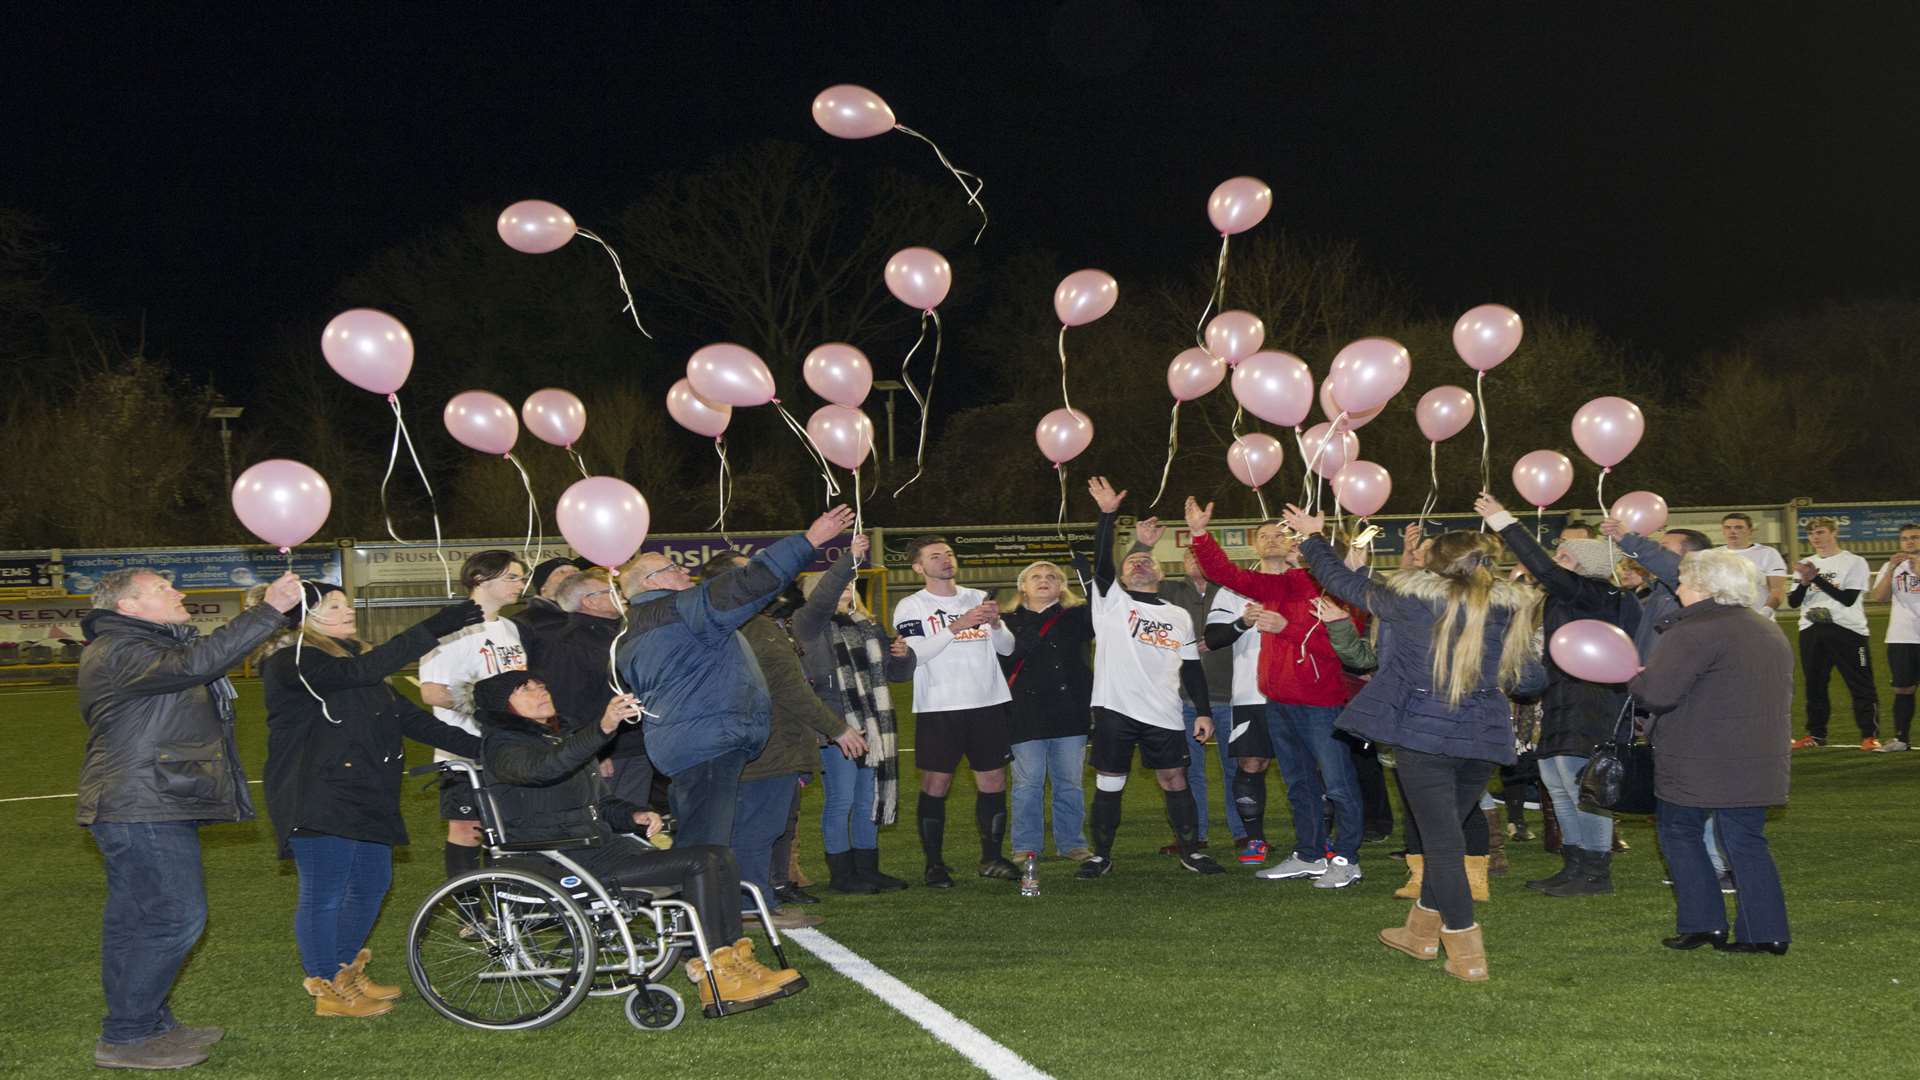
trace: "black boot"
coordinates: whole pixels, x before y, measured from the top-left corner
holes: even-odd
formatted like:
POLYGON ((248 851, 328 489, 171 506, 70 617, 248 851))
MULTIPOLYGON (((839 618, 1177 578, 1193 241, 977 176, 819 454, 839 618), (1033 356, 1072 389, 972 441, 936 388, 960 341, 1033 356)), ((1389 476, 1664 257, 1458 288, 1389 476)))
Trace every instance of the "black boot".
POLYGON ((876 891, 885 892, 902 890, 909 887, 909 883, 881 872, 879 868, 879 854, 877 849, 856 849, 851 850, 852 863, 854 872, 859 879, 875 886, 876 891))
POLYGON ((1570 845, 1562 845, 1560 852, 1563 858, 1563 866, 1558 872, 1546 878, 1526 881, 1525 886, 1530 889, 1543 890, 1561 885, 1571 878, 1581 866, 1579 849, 1570 845))
POLYGON ((835 853, 827 852, 825 856, 830 874, 829 888, 836 892, 850 894, 872 894, 879 891, 878 887, 861 877, 855 869, 854 854, 850 851, 835 853))
POLYGON ((1557 897, 1608 895, 1613 892, 1610 874, 1611 851, 1581 851, 1581 863, 1576 873, 1563 883, 1543 889, 1545 895, 1557 897))

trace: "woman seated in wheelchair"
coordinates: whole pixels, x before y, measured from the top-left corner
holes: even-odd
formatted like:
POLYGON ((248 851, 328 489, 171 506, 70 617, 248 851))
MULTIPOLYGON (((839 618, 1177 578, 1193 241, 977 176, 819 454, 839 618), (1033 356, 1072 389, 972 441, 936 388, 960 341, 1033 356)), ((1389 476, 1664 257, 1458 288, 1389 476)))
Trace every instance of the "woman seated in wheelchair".
POLYGON ((595 724, 559 716, 546 686, 532 671, 509 671, 478 682, 473 691, 476 713, 483 727, 483 767, 506 837, 515 844, 544 840, 577 842, 591 838, 591 846, 570 849, 567 854, 609 888, 675 885, 697 913, 711 950, 713 983, 708 983, 706 965, 697 957, 688 963, 687 975, 699 987, 703 1008, 714 1005, 712 986, 717 983, 721 1005, 729 1012, 756 1007, 805 989, 806 981, 795 969, 772 970, 754 959, 751 942, 742 933, 740 872, 730 849, 714 845, 693 845, 660 850, 623 831, 630 825, 654 837, 664 825, 659 815, 611 797, 598 774, 596 756, 624 722, 641 715, 634 696, 615 696, 595 724))

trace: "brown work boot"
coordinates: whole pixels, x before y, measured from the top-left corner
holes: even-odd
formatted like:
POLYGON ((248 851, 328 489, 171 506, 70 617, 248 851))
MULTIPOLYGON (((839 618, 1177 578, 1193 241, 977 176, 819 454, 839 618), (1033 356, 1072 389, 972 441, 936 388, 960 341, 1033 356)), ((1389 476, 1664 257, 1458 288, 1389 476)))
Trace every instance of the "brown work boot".
POLYGON ((1489 869, 1489 856, 1464 856, 1465 870, 1469 885, 1472 899, 1478 903, 1490 900, 1489 869))
POLYGON ((1419 854, 1408 854, 1405 860, 1409 870, 1408 881, 1391 895, 1397 898, 1417 900, 1421 894, 1424 872, 1424 857, 1419 854))
POLYGON ((1424 908, 1416 900, 1403 927, 1384 929, 1378 933, 1379 941, 1418 960, 1433 960, 1438 958, 1439 938, 1442 922, 1439 912, 1424 908))
POLYGON ((744 936, 736 942, 731 952, 732 961, 776 990, 783 996, 789 996, 807 987, 807 981, 797 970, 790 968, 772 969, 759 962, 753 955, 753 942, 744 936))
POLYGON ((401 986, 375 983, 365 974, 365 967, 370 958, 370 949, 362 948, 358 953, 352 963, 346 966, 351 971, 354 984, 363 996, 382 1001, 391 1001, 399 999, 403 993, 401 986))
POLYGON ((305 990, 315 998, 315 1016, 364 1017, 380 1016, 393 1008, 392 1003, 364 996, 354 983, 347 965, 341 965, 340 973, 332 980, 309 976, 305 981, 305 990))
POLYGON ((761 979, 752 971, 743 969, 735 959, 735 946, 722 946, 711 950, 712 964, 711 968, 712 980, 708 978, 708 966, 698 957, 689 960, 686 969, 687 977, 697 986, 703 1015, 712 1018, 720 1016, 723 1006, 728 1014, 758 1008, 782 996, 779 990, 761 979), (719 995, 716 1001, 714 989, 717 983, 719 995))
POLYGON ((97 1067, 153 1070, 186 1068, 206 1061, 210 1055, 207 1046, 180 1041, 169 1032, 134 1042, 115 1044, 97 1040, 94 1060, 97 1067))
POLYGON ((1491 876, 1505 876, 1510 870, 1510 865, 1506 850, 1507 835, 1504 820, 1504 807, 1498 807, 1487 813, 1489 832, 1488 871, 1491 876))
POLYGON ((1488 981, 1489 975, 1481 926, 1477 922, 1465 930, 1449 930, 1442 928, 1440 932, 1441 941, 1446 953, 1444 968, 1449 974, 1464 981, 1488 981))

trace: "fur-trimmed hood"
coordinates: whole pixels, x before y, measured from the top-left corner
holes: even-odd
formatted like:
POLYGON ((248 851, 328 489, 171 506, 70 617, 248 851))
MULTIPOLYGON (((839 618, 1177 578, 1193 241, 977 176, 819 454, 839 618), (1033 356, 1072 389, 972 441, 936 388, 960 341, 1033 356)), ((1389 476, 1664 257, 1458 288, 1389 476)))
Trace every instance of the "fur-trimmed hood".
MULTIPOLYGON (((1405 596, 1432 603, 1445 603, 1449 594, 1449 578, 1425 569, 1404 569, 1387 575, 1379 581, 1382 587, 1405 596)), ((1490 594, 1490 602, 1496 607, 1517 610, 1539 603, 1544 596, 1537 588, 1511 581, 1496 579, 1490 594)))

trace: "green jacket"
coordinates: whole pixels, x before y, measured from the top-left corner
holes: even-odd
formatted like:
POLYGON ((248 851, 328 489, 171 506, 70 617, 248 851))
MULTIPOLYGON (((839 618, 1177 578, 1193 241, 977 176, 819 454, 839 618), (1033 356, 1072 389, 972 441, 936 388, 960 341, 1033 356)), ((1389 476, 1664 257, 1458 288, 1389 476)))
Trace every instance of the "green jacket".
POLYGON ((1335 654, 1344 668, 1357 673, 1372 671, 1379 666, 1375 647, 1367 638, 1359 634, 1350 618, 1324 623, 1335 654))
POLYGON ((744 782, 785 774, 811 775, 819 765, 817 734, 831 739, 845 732, 847 724, 823 703, 806 678, 797 648, 782 626, 769 615, 761 614, 750 619, 740 630, 762 673, 771 699, 771 730, 762 754, 746 763, 740 778, 744 782))

